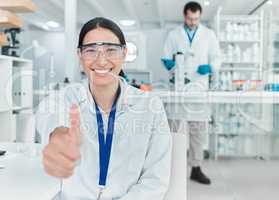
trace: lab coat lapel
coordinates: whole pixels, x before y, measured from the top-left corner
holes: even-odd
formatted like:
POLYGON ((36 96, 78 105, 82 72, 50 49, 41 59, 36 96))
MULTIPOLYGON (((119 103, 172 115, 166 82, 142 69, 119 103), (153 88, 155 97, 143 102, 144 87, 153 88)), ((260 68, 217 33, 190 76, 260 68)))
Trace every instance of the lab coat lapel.
MULTIPOLYGON (((127 111, 127 109, 135 104, 135 100, 134 102, 132 97, 131 99, 132 92, 130 87, 128 84, 121 80, 120 83, 121 91, 117 104, 117 111, 116 116, 126 111, 127 111)), ((83 83, 83 85, 86 91, 86 95, 85 93, 82 95, 81 102, 83 104, 85 103, 89 105, 90 112, 95 114, 96 110, 95 111, 94 100, 90 91, 88 78, 83 83)))
POLYGON ((202 24, 199 24, 197 31, 194 38, 192 42, 192 47, 193 49, 197 49, 198 46, 200 46, 201 49, 203 47, 199 45, 200 38, 201 34, 202 34, 203 26, 202 24))
POLYGON ((192 48, 191 47, 190 42, 187 34, 184 28, 184 23, 181 27, 180 25, 180 30, 181 38, 183 38, 182 42, 183 41, 186 41, 183 43, 184 49, 192 48))
MULTIPOLYGON (((130 109, 136 104, 136 99, 133 88, 123 81, 121 79, 120 83, 121 91, 117 104, 116 113, 116 124, 118 123, 122 123, 122 119, 128 116, 125 115, 128 114, 130 109)), ((89 117, 95 121, 93 122, 97 128, 96 119, 96 110, 94 104, 94 100, 90 91, 89 84, 88 80, 85 80, 83 84, 87 92, 83 92, 81 100, 80 107, 82 112, 87 113, 89 112, 91 117, 89 117)), ((118 137, 117 135, 114 137, 118 137)))

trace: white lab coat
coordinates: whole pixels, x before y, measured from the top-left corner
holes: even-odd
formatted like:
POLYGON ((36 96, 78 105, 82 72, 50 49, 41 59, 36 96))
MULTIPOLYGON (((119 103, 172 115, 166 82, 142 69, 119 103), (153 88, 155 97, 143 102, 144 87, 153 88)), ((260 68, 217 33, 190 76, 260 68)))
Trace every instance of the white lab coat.
MULTIPOLYGON (((103 193, 101 200, 163 200, 164 196, 167 191, 169 184, 171 165, 171 157, 172 141, 165 112, 161 101, 158 97, 154 96, 149 93, 145 93, 121 81, 121 93, 117 105, 117 110, 111 157, 106 188, 103 193)), ((88 80, 81 84, 72 84, 59 94, 50 96, 40 103, 37 113, 37 129, 42 137, 42 143, 47 144, 49 135, 55 127, 62 126, 68 126, 68 118, 70 105, 74 103, 79 105, 81 116, 82 139, 80 164, 76 168, 73 176, 63 181, 63 187, 61 195, 63 200, 96 200, 99 191, 98 187, 99 175, 99 155, 97 129, 95 110, 94 102, 88 88, 88 80)))
MULTIPOLYGON (((186 69, 187 77, 191 81, 186 87, 185 91, 191 91, 195 92, 202 91, 208 91, 209 87, 209 75, 201 75, 197 73, 197 70, 200 65, 209 64, 212 68, 213 76, 216 76, 221 64, 219 44, 216 36, 214 32, 208 28, 200 24, 197 31, 191 46, 186 31, 185 33, 184 25, 181 25, 169 33, 165 43, 164 49, 164 53, 163 57, 168 59, 172 59, 174 54, 181 51, 184 55, 184 65, 186 69)), ((186 117, 193 121, 201 121, 208 120, 210 116, 210 111, 208 105, 196 106, 198 105, 188 105, 186 109, 184 106, 184 113, 188 113, 186 117)), ((168 107, 169 113, 171 114, 175 114, 177 119, 184 116, 179 116, 183 112, 177 113, 171 112, 178 109, 172 107, 168 107)), ((206 98, 205 96, 200 98, 206 98)))

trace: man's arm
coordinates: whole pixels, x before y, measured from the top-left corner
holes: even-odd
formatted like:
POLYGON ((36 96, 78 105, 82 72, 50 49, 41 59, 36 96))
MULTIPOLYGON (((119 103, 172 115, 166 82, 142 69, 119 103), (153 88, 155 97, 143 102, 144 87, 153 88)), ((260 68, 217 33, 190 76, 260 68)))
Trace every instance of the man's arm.
POLYGON ((174 68, 175 64, 174 56, 173 56, 176 52, 176 46, 174 37, 172 32, 171 31, 168 35, 164 46, 163 53, 161 60, 168 71, 172 70, 174 68))

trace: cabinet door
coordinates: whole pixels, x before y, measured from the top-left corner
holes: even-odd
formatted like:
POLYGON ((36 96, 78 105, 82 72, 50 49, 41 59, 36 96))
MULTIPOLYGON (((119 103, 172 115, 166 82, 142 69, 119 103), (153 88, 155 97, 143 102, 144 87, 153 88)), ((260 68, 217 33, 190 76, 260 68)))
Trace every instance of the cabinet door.
POLYGON ((34 114, 30 113, 21 113, 16 116, 16 129, 17 127, 16 135, 16 141, 19 142, 25 142, 34 143, 35 141, 35 118, 34 114))
POLYGON ((12 111, 8 111, 4 112, 0 112, 1 131, 0 138, 0 142, 13 142, 15 139, 15 133, 12 131, 14 131, 13 127, 14 129, 13 125, 15 121, 12 120, 14 120, 12 115, 12 111))
POLYGON ((16 107, 20 107, 21 105, 21 95, 22 97, 21 90, 21 69, 22 68, 13 66, 13 79, 12 88, 13 102, 13 106, 16 107))
POLYGON ((21 106, 24 107, 30 107, 30 109, 33 105, 33 77, 32 67, 30 66, 31 67, 27 66, 29 67, 23 67, 21 73, 22 77, 21 75, 21 106))
POLYGON ((1 60, 0 58, 0 112, 10 110, 12 107, 12 66, 12 61, 10 60, 1 60))

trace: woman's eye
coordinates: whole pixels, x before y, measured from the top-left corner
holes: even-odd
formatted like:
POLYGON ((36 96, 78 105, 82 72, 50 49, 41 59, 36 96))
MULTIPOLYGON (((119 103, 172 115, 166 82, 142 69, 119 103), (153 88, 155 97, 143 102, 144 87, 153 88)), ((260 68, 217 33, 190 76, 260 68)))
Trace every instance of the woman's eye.
POLYGON ((107 49, 107 52, 116 52, 118 50, 115 48, 111 48, 107 49))
POLYGON ((89 53, 93 53, 97 51, 96 49, 84 49, 84 52, 89 53))
POLYGON ((95 48, 91 48, 87 47, 88 48, 85 48, 81 51, 84 53, 92 53, 96 52, 96 49, 95 48))

